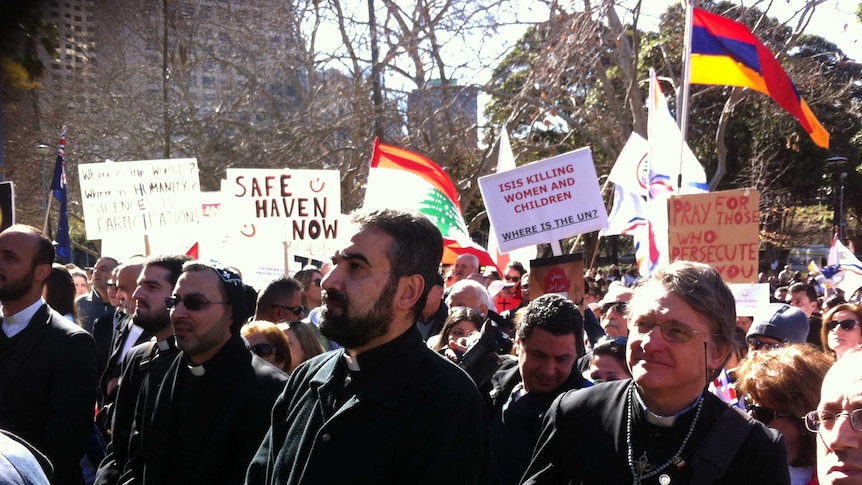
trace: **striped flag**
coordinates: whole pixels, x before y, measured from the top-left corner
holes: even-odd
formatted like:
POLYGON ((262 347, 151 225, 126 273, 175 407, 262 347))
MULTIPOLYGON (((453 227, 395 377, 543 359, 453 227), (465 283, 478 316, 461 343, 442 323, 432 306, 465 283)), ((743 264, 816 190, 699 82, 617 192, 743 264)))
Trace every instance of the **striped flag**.
POLYGON ((55 249, 57 257, 60 261, 70 262, 72 258, 68 216, 67 197, 67 184, 65 162, 66 128, 67 127, 63 126, 59 142, 55 167, 51 185, 51 188, 54 198, 58 200, 60 205, 60 211, 56 236, 56 245, 55 249))
POLYGON ((807 133, 819 147, 829 148, 829 134, 817 119, 773 54, 743 24, 695 7, 693 14, 691 57, 691 84, 725 85, 749 88, 770 96, 784 109, 798 119, 807 133))

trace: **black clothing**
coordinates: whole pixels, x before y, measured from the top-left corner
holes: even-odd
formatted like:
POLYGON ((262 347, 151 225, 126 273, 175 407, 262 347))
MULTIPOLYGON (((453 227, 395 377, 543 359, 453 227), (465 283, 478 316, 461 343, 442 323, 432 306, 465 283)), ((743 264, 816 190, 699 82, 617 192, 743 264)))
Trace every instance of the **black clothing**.
POLYGON ((95 321, 99 317, 112 315, 115 309, 110 303, 102 300, 95 288, 88 293, 80 296, 76 298, 75 302, 77 322, 83 329, 92 335, 95 321))
POLYGON ((601 337, 606 334, 600 323, 594 313, 587 307, 583 313, 584 321, 584 331, 591 345, 595 345, 601 337))
POLYGON ((118 309, 110 315, 98 317, 93 323, 93 328, 92 333, 95 343, 97 366, 97 375, 102 376, 112 352, 115 331, 121 319, 126 315, 118 309))
POLYGON ((358 355, 361 378, 352 389, 342 390, 349 372, 342 349, 314 357, 295 370, 273 409, 272 426, 248 470, 246 484, 438 484, 445 473, 447 484, 488 483, 489 459, 487 420, 481 398, 469 377, 449 361, 426 347, 415 325, 385 347, 369 351, 374 364, 358 355), (342 392, 348 396, 343 406, 336 405, 342 392))
POLYGON ((242 338, 233 336, 214 357, 194 370, 204 370, 203 375, 194 375, 182 351, 175 357, 161 380, 153 373, 145 377, 138 400, 129 448, 129 458, 121 483, 153 485, 220 484, 242 484, 247 467, 267 430, 272 404, 283 389, 286 378, 284 373, 248 351, 242 338))
POLYGON ((807 342, 819 350, 823 348, 821 336, 822 322, 821 316, 813 315, 808 319, 809 323, 809 332, 807 338, 807 342))
MULTIPOLYGON (((562 394, 553 403, 546 416, 543 430, 532 461, 523 479, 523 484, 568 483, 580 484, 632 483, 633 477, 627 458, 628 444, 626 427, 631 379, 597 384, 587 389, 562 394)), ((748 435, 723 476, 715 484, 755 483, 761 485, 790 483, 783 439, 778 432, 758 423, 748 435)), ((661 427, 644 420, 642 408, 636 402, 632 422, 632 453, 635 461, 645 453, 653 467, 660 467, 672 457, 683 442, 697 411, 695 407, 680 415, 672 427, 661 427)), ((671 464, 660 473, 641 482, 645 484, 658 484, 660 475, 667 474, 673 483, 689 483, 692 475, 691 463, 698 446, 702 443, 717 420, 728 406, 711 393, 706 392, 701 413, 686 446, 681 454, 682 461, 679 466, 671 464)))
POLYGON ((92 427, 96 392, 95 355, 93 339, 89 334, 46 305, 42 305, 33 316, 25 329, 10 338, 0 329, 0 426, 21 437, 48 456, 54 467, 53 484, 58 485, 79 485, 84 483, 79 463, 84 454, 92 427))
POLYGON ((175 340, 173 336, 165 340, 157 343, 154 337, 151 341, 136 346, 129 350, 124 360, 121 380, 112 409, 113 419, 111 427, 111 440, 108 446, 106 456, 99 465, 96 476, 95 485, 113 485, 118 483, 124 471, 128 458, 128 449, 138 395, 146 377, 152 375, 154 381, 161 382, 179 352, 175 344, 175 340))
POLYGON ((553 392, 549 393, 527 392, 512 402, 511 398, 514 390, 522 381, 517 357, 503 355, 503 363, 491 379, 490 389, 483 394, 489 407, 491 445, 493 460, 493 482, 503 485, 517 484, 530 462, 531 456, 542 430, 542 420, 550 405, 558 395, 572 389, 580 389, 592 385, 574 369, 562 386, 553 392))

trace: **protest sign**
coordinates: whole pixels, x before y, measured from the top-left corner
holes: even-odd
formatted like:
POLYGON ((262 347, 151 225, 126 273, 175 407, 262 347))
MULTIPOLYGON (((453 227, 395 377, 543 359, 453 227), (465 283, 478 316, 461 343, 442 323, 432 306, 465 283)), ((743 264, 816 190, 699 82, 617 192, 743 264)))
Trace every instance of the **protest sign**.
POLYGON ((765 308, 770 302, 770 287, 768 283, 756 283, 752 284, 744 283, 732 283, 728 285, 735 299, 736 312, 737 316, 746 316, 753 317, 759 308, 765 308))
POLYGON ((227 169, 226 174, 226 183, 223 189, 223 211, 243 224, 254 227, 254 231, 264 231, 284 241, 301 240, 338 239, 338 217, 341 213, 341 199, 340 178, 338 170, 245 169, 227 169))
POLYGON ((508 171, 479 178, 480 187, 490 221, 502 252, 506 252, 526 246, 557 241, 564 238, 597 230, 607 226, 607 214, 601 195, 589 147, 533 163, 508 171))
POLYGON ((198 167, 196 159, 174 159, 80 164, 78 168, 85 224, 88 239, 100 239, 113 234, 142 234, 196 222, 200 216, 198 167))
POLYGON ((713 266, 727 283, 752 283, 757 281, 759 249, 759 192, 752 189, 739 189, 702 194, 671 196, 668 200, 670 261, 687 260, 702 262, 713 266))
POLYGON ((582 252, 577 253, 536 259, 530 262, 529 281, 529 292, 531 300, 547 293, 559 294, 574 302, 580 301, 584 294, 584 257, 582 252))

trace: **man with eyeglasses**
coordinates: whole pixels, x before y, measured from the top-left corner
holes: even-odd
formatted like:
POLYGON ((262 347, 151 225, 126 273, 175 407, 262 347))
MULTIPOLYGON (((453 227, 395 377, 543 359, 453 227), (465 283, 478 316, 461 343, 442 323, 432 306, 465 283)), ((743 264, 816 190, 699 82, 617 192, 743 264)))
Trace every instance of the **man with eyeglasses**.
POLYGON ((99 466, 96 476, 96 485, 112 485, 118 483, 124 471, 137 398, 145 376, 151 374, 161 377, 177 353, 169 313, 164 302, 170 295, 186 261, 191 259, 184 255, 169 255, 150 258, 143 265, 132 297, 135 301, 135 310, 131 316, 133 323, 155 337, 149 341, 132 347, 124 358, 115 400, 111 409, 105 416, 110 433, 110 439, 106 455, 99 466))
POLYGON ((482 399, 469 377, 445 358, 426 347, 415 325, 436 275, 443 250, 442 236, 434 224, 422 214, 396 210, 353 213, 349 240, 332 258, 334 266, 323 280, 324 298, 321 332, 344 347, 312 358, 295 369, 272 411, 272 426, 248 470, 246 484, 435 484, 443 482, 471 484, 488 483, 489 465, 488 430, 482 399))
POLYGON ((249 351, 240 335, 240 328, 250 315, 253 301, 248 301, 248 292, 239 275, 224 267, 190 261, 185 263, 170 297, 162 301, 168 309, 179 352, 170 362, 162 375, 146 375, 139 395, 129 447, 128 461, 120 483, 149 485, 192 484, 241 484, 245 471, 268 427, 270 411, 277 396, 283 389, 287 376, 249 351))
POLYGON ((256 311, 253 319, 277 323, 297 321, 301 320, 306 316, 305 309, 302 304, 302 295, 303 287, 299 281, 290 277, 282 276, 269 282, 265 288, 259 293, 256 306, 256 311))
POLYGON ((659 269, 636 288, 628 306, 630 331, 627 344, 627 361, 634 379, 609 382, 561 395, 549 409, 533 459, 522 482, 527 484, 564 483, 602 484, 607 483, 659 484, 664 485, 695 483, 736 484, 740 483, 789 484, 785 450, 780 434, 748 418, 707 391, 707 386, 729 358, 735 331, 735 308, 733 295, 716 270, 702 263, 678 261, 659 269))
POLYGON ((827 373, 821 388, 821 398, 817 409, 807 414, 805 418, 806 426, 810 431, 817 433, 817 474, 820 485, 855 484, 862 484, 862 371, 862 350, 858 347, 847 353, 831 367, 827 373))
POLYGON ((750 352, 773 349, 787 345, 805 343, 808 335, 809 321, 804 312, 798 308, 784 303, 771 303, 756 311, 752 324, 749 328, 746 337, 750 352))

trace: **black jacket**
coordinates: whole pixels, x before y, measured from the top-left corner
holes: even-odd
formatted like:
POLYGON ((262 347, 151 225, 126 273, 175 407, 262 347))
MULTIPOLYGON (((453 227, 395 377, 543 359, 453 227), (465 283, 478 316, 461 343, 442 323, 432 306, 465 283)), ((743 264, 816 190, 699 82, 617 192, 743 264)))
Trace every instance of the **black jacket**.
MULTIPOLYGON (((556 399, 545 417, 544 427, 532 460, 524 477, 523 484, 557 484, 561 483, 586 484, 630 483, 634 480, 627 460, 628 444, 626 427, 631 379, 597 384, 587 389, 567 392, 556 399)), ((783 439, 779 433, 757 422, 735 455, 724 475, 714 482, 718 484, 735 484, 746 483, 764 485, 790 484, 783 439)), ((647 448, 650 460, 660 466, 672 457, 683 441, 697 411, 693 409, 679 416, 678 422, 669 428, 662 428, 647 422, 639 411, 634 412, 632 422, 633 452, 636 461, 647 448)), ((670 465, 661 473, 643 481, 644 485, 658 484, 660 475, 667 474, 671 483, 690 483, 693 471, 691 463, 697 449, 728 405, 712 394, 706 391, 701 413, 681 457, 684 461, 678 466, 670 465)))
POLYGON ((129 448, 129 459, 121 483, 154 485, 221 484, 242 484, 248 465, 266 432, 273 403, 283 389, 288 376, 249 351, 240 337, 234 335, 214 357, 204 364, 204 376, 192 376, 183 353, 177 354, 161 381, 151 374, 146 377, 139 396, 129 448))
POLYGON ((548 409, 556 397, 566 391, 592 386, 575 368, 561 387, 550 393, 527 393, 506 407, 517 384, 522 382, 518 359, 512 356, 503 356, 503 363, 491 379, 489 392, 483 394, 489 407, 491 442, 494 465, 494 482, 501 484, 517 484, 530 462, 531 456, 542 430, 542 421, 548 409))
POLYGON ((94 407, 96 400, 96 372, 94 342, 92 336, 43 304, 22 332, 9 340, 0 330, 0 354, 0 399, 0 426, 20 436, 48 456, 54 467, 53 484, 84 484, 79 462, 84 455, 89 435, 93 427, 94 407))
POLYGON ((309 360, 295 370, 273 410, 273 424, 250 467, 246 483, 251 485, 266 484, 290 485, 301 484, 440 484, 475 484, 488 482, 489 458, 487 420, 479 393, 470 378, 454 364, 425 346, 417 329, 413 325, 401 338, 403 339, 361 389, 340 408, 333 407, 344 378, 336 378, 344 364, 343 350, 332 351, 309 360))

